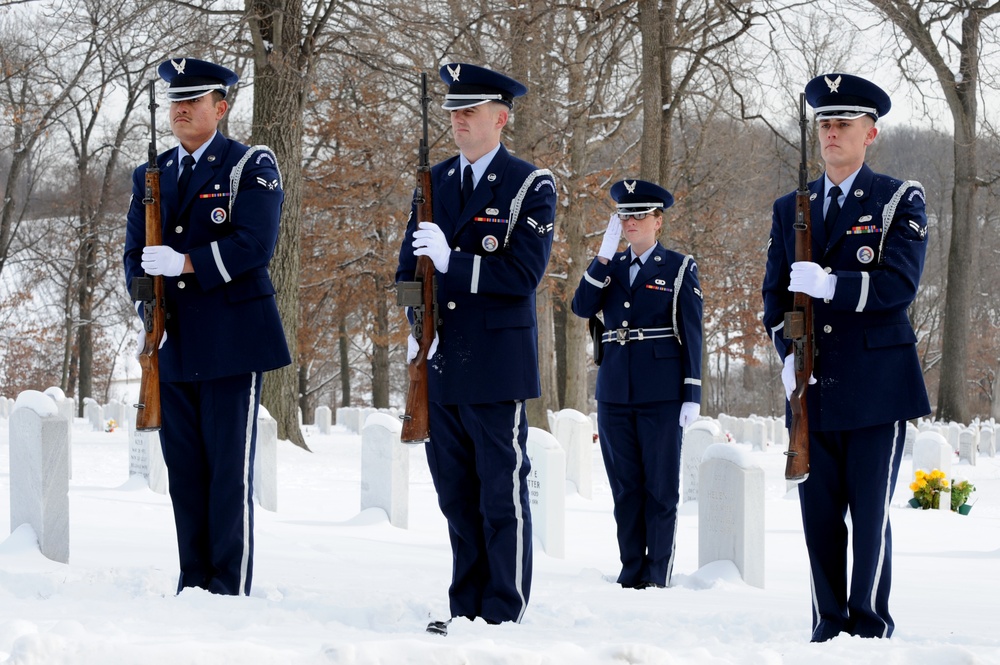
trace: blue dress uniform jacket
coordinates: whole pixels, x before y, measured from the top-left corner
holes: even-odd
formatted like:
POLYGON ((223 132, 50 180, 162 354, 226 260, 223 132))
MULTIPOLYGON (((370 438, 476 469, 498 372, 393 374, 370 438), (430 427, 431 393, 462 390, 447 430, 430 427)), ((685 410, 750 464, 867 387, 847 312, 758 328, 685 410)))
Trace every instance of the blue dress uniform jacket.
POLYGON ((658 242, 652 254, 638 272, 633 284, 629 285, 629 251, 618 253, 606 264, 594 259, 580 283, 572 303, 572 311, 585 319, 603 310, 605 325, 608 331, 629 330, 636 336, 639 329, 670 328, 670 337, 627 342, 623 345, 613 341, 604 344, 604 358, 599 368, 596 392, 596 401, 623 404, 673 400, 701 403, 702 296, 696 263, 691 257, 666 249, 658 242))
MULTIPOLYGON (((160 375, 164 382, 203 380, 274 369, 291 363, 275 299, 275 292, 267 268, 275 247, 283 195, 277 164, 269 150, 253 150, 234 180, 234 170, 251 149, 218 133, 194 168, 184 201, 177 201, 178 160, 176 147, 160 154, 157 160, 161 170, 161 211, 163 243, 184 254, 189 254, 195 272, 164 278, 167 341, 159 351, 160 375)), ((132 198, 128 214, 124 259, 127 287, 131 289, 132 277, 144 275, 140 261, 145 241, 145 163, 134 170, 132 198)))
MULTIPOLYGON (((858 174, 828 238, 823 222, 823 178, 810 183, 813 261, 838 275, 834 298, 828 301, 813 299, 815 346, 814 375, 818 382, 808 389, 809 424, 812 431, 831 431, 853 429, 919 417, 931 412, 916 348, 916 337, 906 311, 915 298, 924 263, 927 223, 922 185, 875 173, 865 164, 858 174)), ((794 294, 788 291, 790 266, 794 259, 795 192, 775 201, 763 288, 764 324, 782 360, 789 352, 790 341, 783 338, 783 317, 792 307, 794 294)))
MULTIPOLYGON (((556 200, 555 184, 551 173, 510 155, 502 145, 463 210, 452 204, 460 200, 461 178, 458 155, 432 167, 433 220, 441 229, 453 250, 446 275, 437 273, 440 320, 438 349, 428 364, 429 400, 446 404, 471 404, 534 398, 541 394, 537 362, 537 332, 535 292, 545 272, 551 250, 556 200)), ((411 244, 417 218, 413 208, 400 253, 396 281, 412 280, 417 261, 411 244)))

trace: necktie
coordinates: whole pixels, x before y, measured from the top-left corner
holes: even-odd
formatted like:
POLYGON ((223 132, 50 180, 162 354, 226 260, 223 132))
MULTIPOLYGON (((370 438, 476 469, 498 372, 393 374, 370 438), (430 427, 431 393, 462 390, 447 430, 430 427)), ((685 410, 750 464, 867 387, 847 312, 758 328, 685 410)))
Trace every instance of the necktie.
POLYGON ((466 165, 466 166, 463 172, 462 187, 462 206, 464 207, 472 197, 474 188, 473 177, 473 173, 471 165, 466 165))
POLYGON ((182 170, 178 182, 178 190, 179 198, 183 199, 189 181, 190 181, 195 162, 194 158, 190 154, 184 156, 181 161, 183 169, 182 170))
POLYGON ((841 208, 839 200, 842 191, 839 186, 833 186, 829 191, 828 196, 831 198, 824 220, 825 227, 828 237, 831 233, 841 208))
POLYGON ((637 275, 642 266, 642 262, 639 256, 635 256, 632 260, 630 267, 630 285, 632 285, 637 275))

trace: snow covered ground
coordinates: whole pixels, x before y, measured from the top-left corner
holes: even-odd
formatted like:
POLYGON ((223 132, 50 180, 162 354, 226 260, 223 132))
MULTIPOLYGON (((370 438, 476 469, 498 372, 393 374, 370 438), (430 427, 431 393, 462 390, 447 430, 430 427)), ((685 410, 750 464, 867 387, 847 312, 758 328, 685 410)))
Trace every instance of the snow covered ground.
POLYGON ((42 557, 29 526, 10 531, 8 423, 0 417, 0 663, 24 665, 86 664, 406 664, 544 665, 631 664, 895 664, 958 665, 1000 662, 1000 458, 980 458, 977 466, 955 465, 952 471, 977 485, 970 516, 908 508, 911 461, 905 458, 893 506, 894 560, 892 610, 898 627, 891 640, 865 640, 843 636, 823 644, 810 644, 809 580, 796 495, 785 491, 782 454, 745 451, 767 472, 765 589, 746 586, 731 562, 717 562, 699 569, 697 503, 682 504, 673 585, 665 590, 624 590, 612 582, 618 571, 611 498, 599 454, 594 454, 594 499, 567 495, 566 558, 550 558, 536 542, 533 593, 522 624, 494 626, 460 619, 445 638, 423 632, 429 618, 446 618, 450 562, 446 525, 438 509, 422 447, 411 448, 409 530, 392 527, 381 509, 360 510, 360 436, 338 427, 329 436, 305 427, 311 453, 279 441, 277 513, 257 509, 254 587, 250 598, 219 597, 194 589, 175 596, 177 565, 170 501, 128 475, 127 431, 93 432, 81 418, 74 421, 70 505, 70 564, 58 564, 42 557))

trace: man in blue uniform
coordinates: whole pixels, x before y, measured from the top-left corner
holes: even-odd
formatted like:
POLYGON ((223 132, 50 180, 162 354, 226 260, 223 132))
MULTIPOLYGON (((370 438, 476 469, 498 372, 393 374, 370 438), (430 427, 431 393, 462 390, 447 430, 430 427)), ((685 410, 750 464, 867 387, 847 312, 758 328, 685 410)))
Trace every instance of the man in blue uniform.
POLYGON ((617 204, 617 213, 611 216, 599 253, 583 275, 571 304, 574 313, 587 319, 602 311, 606 329, 600 341, 603 352, 597 379, 598 425, 602 454, 612 491, 622 569, 617 581, 625 588, 662 588, 669 584, 674 559, 681 455, 682 430, 700 414, 703 303, 696 263, 693 258, 664 248, 656 239, 663 223, 663 211, 674 203, 670 192, 656 184, 639 180, 624 180, 613 185, 610 194, 617 204), (630 245, 624 252, 616 252, 623 231, 630 245))
POLYGON ((179 589, 198 586, 214 593, 237 595, 250 594, 253 560, 253 470, 262 372, 291 363, 267 267, 274 251, 283 197, 280 173, 273 153, 264 146, 250 147, 224 137, 216 128, 229 107, 225 95, 239 77, 226 67, 190 58, 175 58, 162 63, 157 71, 168 86, 170 126, 180 145, 159 154, 163 245, 145 246, 145 163, 133 173, 133 191, 127 221, 124 263, 127 286, 144 274, 164 276, 166 327, 159 351, 162 422, 160 433, 175 518, 180 564, 179 589))
POLYGON ((794 351, 783 335, 783 315, 792 308, 794 291, 813 297, 815 345, 814 371, 807 394, 811 466, 808 478, 798 486, 812 581, 812 641, 827 641, 842 632, 863 637, 890 637, 894 626, 888 608, 891 574, 891 535, 888 509, 902 457, 906 421, 931 412, 916 349, 916 337, 905 310, 915 298, 924 263, 927 223, 922 185, 875 173, 865 164, 865 151, 879 133, 875 122, 890 110, 890 97, 874 83, 849 74, 833 73, 814 78, 806 87, 806 98, 815 113, 822 156, 826 169, 823 177, 811 183, 812 262, 794 262, 795 192, 775 201, 763 289, 764 325, 785 365, 782 377, 787 397, 794 387, 794 351), (848 588, 848 510, 851 516, 852 569, 848 588))
MULTIPOLYGON (((439 75, 449 87, 443 108, 450 112, 453 137, 461 153, 432 167, 433 223, 422 221, 417 229, 413 209, 400 252, 396 281, 413 280, 417 256, 427 255, 434 262, 440 310, 437 346, 428 363, 430 441, 426 453, 443 514, 447 518, 453 553, 453 574, 449 593, 451 617, 483 618, 488 622, 520 621, 529 598, 532 567, 532 533, 526 480, 530 467, 526 454, 527 423, 523 400, 540 396, 535 291, 546 270, 552 241, 556 196, 553 174, 510 155, 500 140, 515 98, 528 91, 521 83, 488 69, 464 63, 445 64, 439 75)), ((446 633, 447 621, 432 621, 429 632, 446 633)), ((408 361, 416 355, 416 341, 410 335, 408 361)))

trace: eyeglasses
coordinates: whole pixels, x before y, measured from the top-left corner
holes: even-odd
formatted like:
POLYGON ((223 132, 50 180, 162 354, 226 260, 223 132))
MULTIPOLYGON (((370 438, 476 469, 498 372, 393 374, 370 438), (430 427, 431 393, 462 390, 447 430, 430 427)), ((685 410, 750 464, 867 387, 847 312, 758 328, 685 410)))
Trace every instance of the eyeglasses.
POLYGON ((650 211, 646 212, 619 212, 617 213, 620 220, 623 221, 630 217, 634 218, 636 220, 643 220, 648 216, 652 216, 654 213, 650 211))

